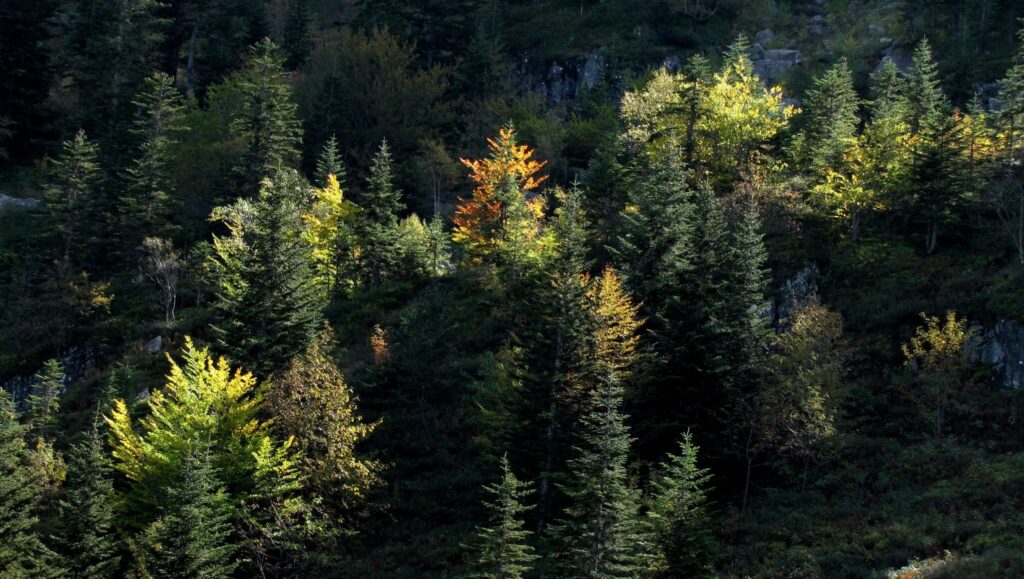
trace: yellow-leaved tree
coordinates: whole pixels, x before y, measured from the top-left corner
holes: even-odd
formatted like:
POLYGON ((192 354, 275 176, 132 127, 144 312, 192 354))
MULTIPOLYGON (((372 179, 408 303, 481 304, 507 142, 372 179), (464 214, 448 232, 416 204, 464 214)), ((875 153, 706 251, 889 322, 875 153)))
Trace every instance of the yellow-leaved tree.
POLYGON ((269 424, 259 417, 262 399, 251 373, 231 369, 225 358, 213 359, 206 348, 197 348, 189 338, 185 338, 182 366, 168 356, 171 368, 164 388, 154 391, 148 402, 148 414, 134 424, 124 400, 116 399, 107 422, 111 428, 110 441, 115 467, 128 481, 128 490, 124 496, 136 525, 150 524, 162 508, 166 508, 167 490, 176 484, 189 457, 198 454, 207 455, 216 475, 218 485, 222 485, 230 498, 236 525, 249 527, 250 546, 277 532, 304 509, 304 505, 298 494, 301 478, 291 440, 279 440, 272 435, 269 424))
POLYGON ((902 346, 906 366, 913 371, 918 387, 914 394, 923 411, 934 415, 934 435, 937 439, 942 437, 947 411, 951 401, 957 392, 970 384, 970 361, 966 347, 971 334, 966 320, 957 316, 956 312, 948 311, 944 320, 936 316, 921 315, 923 323, 907 343, 902 346))
POLYGON ((328 173, 324 188, 314 189, 312 207, 301 216, 305 226, 303 236, 311 249, 311 259, 314 265, 317 283, 330 294, 342 284, 347 262, 354 244, 351 226, 359 210, 355 204, 345 198, 337 177, 328 173))

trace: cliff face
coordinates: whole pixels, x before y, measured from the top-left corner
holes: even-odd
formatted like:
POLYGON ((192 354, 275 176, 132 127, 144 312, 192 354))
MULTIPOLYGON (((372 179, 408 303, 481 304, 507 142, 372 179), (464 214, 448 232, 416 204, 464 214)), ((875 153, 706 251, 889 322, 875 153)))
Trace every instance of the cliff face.
POLYGON ((1018 389, 1024 382, 1024 325, 1015 321, 1001 320, 989 329, 978 325, 971 327, 971 337, 968 346, 970 358, 974 361, 992 365, 993 380, 996 387, 1004 389, 1018 389))

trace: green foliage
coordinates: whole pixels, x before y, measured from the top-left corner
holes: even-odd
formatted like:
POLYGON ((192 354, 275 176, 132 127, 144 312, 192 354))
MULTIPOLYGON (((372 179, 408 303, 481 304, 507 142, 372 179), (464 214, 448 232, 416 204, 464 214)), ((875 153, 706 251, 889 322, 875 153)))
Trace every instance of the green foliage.
POLYGON ((243 142, 245 150, 236 170, 241 186, 240 193, 256 196, 261 189, 263 180, 272 177, 278 170, 297 164, 303 129, 297 117, 297 106, 292 99, 292 91, 283 68, 283 59, 279 56, 276 45, 268 39, 264 39, 251 47, 247 66, 239 73, 238 80, 242 106, 232 122, 232 130, 243 142))
POLYGON ((114 526, 115 498, 112 471, 107 453, 102 440, 97 415, 97 420, 79 443, 70 450, 68 462, 68 475, 65 494, 60 503, 60 511, 62 523, 60 533, 61 547, 71 576, 79 578, 112 578, 118 576, 121 558, 119 541, 114 526))
POLYGON ((506 455, 500 459, 501 479, 496 483, 489 484, 485 489, 490 496, 490 500, 485 504, 489 511, 488 527, 481 527, 478 532, 479 552, 477 563, 486 576, 507 579, 518 579, 531 570, 533 561, 538 558, 533 549, 527 542, 532 533, 526 530, 521 515, 530 509, 522 504, 522 500, 530 495, 529 484, 518 480, 511 469, 506 455))
POLYGON ((302 352, 318 328, 324 297, 314 284, 308 243, 301 235, 300 202, 308 196, 308 188, 294 171, 280 171, 270 180, 264 181, 258 197, 252 200, 240 200, 233 205, 215 209, 210 219, 226 224, 229 235, 215 236, 210 264, 217 289, 215 307, 220 317, 213 330, 222 348, 236 360, 244 362, 264 376, 282 367, 289 359, 302 352))
POLYGON ((316 170, 314 175, 315 179, 314 185, 322 187, 326 187, 328 183, 327 179, 328 175, 334 175, 340 185, 345 186, 346 172, 342 156, 339 150, 336 138, 332 135, 324 144, 317 158, 316 170))
POLYGON ((815 79, 815 87, 808 92, 806 105, 807 123, 802 136, 802 144, 806 148, 805 161, 813 174, 829 169, 836 170, 841 168, 851 138, 855 135, 859 121, 857 114, 859 107, 852 76, 845 59, 841 60, 821 76, 815 79))
POLYGON ((137 98, 133 103, 137 110, 133 133, 140 142, 137 155, 127 171, 126 180, 127 195, 121 199, 125 234, 129 243, 139 242, 143 236, 164 235, 171 231, 178 199, 176 195, 172 172, 172 150, 181 132, 186 128, 183 123, 184 103, 171 77, 160 73, 155 73, 145 79, 145 85, 137 98))
POLYGON ((82 262, 95 241, 92 236, 102 231, 99 221, 104 213, 104 200, 100 198, 102 182, 97 159, 98 147, 86 138, 85 131, 79 130, 73 138, 62 143, 62 154, 54 163, 46 193, 46 201, 54 228, 60 237, 64 261, 82 262))
POLYGON ((718 546, 710 528, 712 520, 708 495, 711 472, 697 465, 698 447, 694 444, 690 432, 685 432, 680 440, 678 453, 669 455, 667 460, 652 480, 651 503, 647 514, 652 530, 655 554, 652 570, 656 576, 674 577, 678 576, 695 577, 712 576, 715 557, 718 546))
POLYGON ((143 567, 148 572, 160 577, 175 578, 214 578, 231 576, 239 564, 236 558, 238 545, 231 543, 233 510, 231 499, 219 483, 209 450, 198 447, 185 456, 179 474, 166 490, 167 500, 158 517, 144 532, 146 554, 143 567))
POLYGON ((14 412, 13 401, 5 390, 0 389, 0 533, 5 538, 0 544, 0 572, 6 577, 18 578, 41 577, 56 577, 61 575, 58 558, 42 541, 37 525, 44 488, 31 470, 28 463, 29 453, 24 438, 27 429, 20 425, 14 412))
POLYGON ((44 364, 41 370, 34 378, 33 393, 29 396, 29 408, 27 424, 33 433, 40 436, 51 436, 57 424, 60 405, 60 397, 64 390, 64 371, 61 363, 55 359, 49 359, 44 364))

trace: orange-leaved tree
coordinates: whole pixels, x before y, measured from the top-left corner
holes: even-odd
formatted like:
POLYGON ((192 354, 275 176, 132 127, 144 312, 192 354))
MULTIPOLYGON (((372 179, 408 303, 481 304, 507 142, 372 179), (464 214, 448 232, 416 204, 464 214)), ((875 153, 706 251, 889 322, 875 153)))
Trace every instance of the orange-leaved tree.
POLYGON ((507 250, 518 251, 527 248, 541 236, 541 222, 545 202, 539 197, 527 197, 527 192, 535 189, 548 177, 536 175, 547 163, 532 159, 534 153, 527 146, 517 144, 513 127, 509 125, 500 129, 498 139, 488 139, 489 157, 477 160, 459 159, 471 171, 470 178, 475 183, 472 198, 460 199, 454 218, 453 240, 463 245, 472 261, 479 262, 498 251, 507 250))

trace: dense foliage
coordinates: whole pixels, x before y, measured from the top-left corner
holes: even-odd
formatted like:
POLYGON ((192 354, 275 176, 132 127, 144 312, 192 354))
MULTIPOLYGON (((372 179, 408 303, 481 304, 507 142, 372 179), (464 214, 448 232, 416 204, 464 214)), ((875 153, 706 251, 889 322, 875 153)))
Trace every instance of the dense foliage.
POLYGON ((1024 32, 1015 30, 1023 8, 1010 0, 867 2, 696 0, 383 0, 9 0, 0 5, 0 519, 0 574, 4 577, 1015 577, 1024 575, 1024 431, 1024 351, 1024 32))

